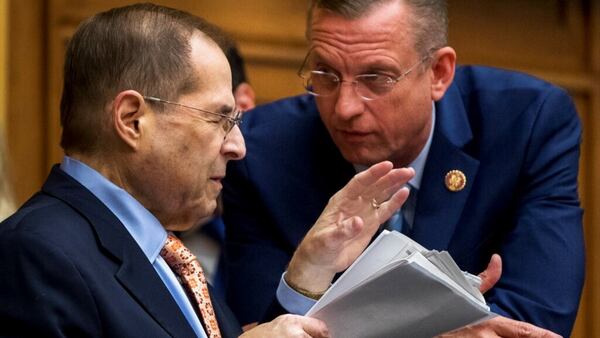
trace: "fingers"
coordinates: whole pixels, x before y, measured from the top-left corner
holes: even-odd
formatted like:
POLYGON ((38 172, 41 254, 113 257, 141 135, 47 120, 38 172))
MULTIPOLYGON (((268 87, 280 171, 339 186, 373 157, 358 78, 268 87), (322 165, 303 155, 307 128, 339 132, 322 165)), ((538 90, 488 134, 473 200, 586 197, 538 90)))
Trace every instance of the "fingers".
POLYGON ((323 321, 314 318, 306 317, 300 317, 303 330, 311 337, 316 338, 326 338, 330 337, 328 329, 326 325, 323 321))
POLYGON ((479 276, 481 279, 480 291, 483 293, 487 292, 490 289, 497 283, 501 276, 502 270, 502 263, 500 255, 496 254, 493 254, 487 267, 486 270, 479 274, 479 276))
POLYGON ((354 216, 343 220, 340 220, 340 224, 337 228, 333 228, 331 236, 329 240, 336 242, 343 242, 352 239, 363 230, 364 223, 363 219, 357 216, 354 216))
POLYGON ((245 332, 252 329, 258 325, 258 322, 253 322, 242 326, 242 331, 245 332))
POLYGON ((403 187, 395 192, 386 202, 381 204, 381 206, 378 210, 378 217, 379 215, 378 223, 382 224, 392 216, 396 210, 398 210, 407 199, 409 195, 410 191, 407 187, 403 187))
POLYGON ((410 168, 393 169, 391 162, 386 161, 373 165, 368 169, 356 175, 334 198, 334 202, 329 204, 338 212, 335 218, 337 227, 330 227, 327 231, 331 246, 352 239, 367 227, 367 232, 375 231, 378 226, 389 218, 404 202, 408 196, 410 190, 401 187, 407 183, 414 175, 414 169, 410 168), (373 209, 373 202, 379 205, 373 209))
POLYGON ((505 317, 499 316, 475 325, 470 325, 454 331, 438 336, 437 338, 472 337, 493 337, 516 338, 560 338, 561 336, 550 331, 533 325, 528 323, 515 320, 505 317))
POLYGON ((325 338, 330 337, 329 332, 324 322, 314 318, 288 314, 282 315, 267 323, 259 325, 250 329, 240 336, 240 338, 273 338, 302 337, 325 338))
POLYGON ((329 229, 331 244, 341 243, 352 239, 364 230, 370 234, 376 230, 378 226, 387 220, 397 210, 401 207, 408 197, 410 189, 401 187, 407 183, 414 175, 414 169, 408 168, 393 169, 391 162, 385 161, 374 165, 368 169, 358 174, 340 191, 341 195, 338 201, 338 205, 345 205, 344 209, 347 213, 339 213, 337 220, 338 227, 329 229), (358 209, 352 210, 344 203, 352 200, 360 202, 362 211, 358 209), (373 209, 373 201, 378 204, 377 208, 373 209))
POLYGON ((414 170, 410 168, 392 169, 392 162, 381 162, 358 174, 342 189, 332 197, 315 224, 308 232, 298 247, 292 258, 288 267, 287 280, 307 290, 314 291, 320 291, 328 287, 335 274, 347 268, 360 254, 368 244, 381 223, 391 216, 395 210, 399 208, 408 196, 408 190, 399 188, 414 176, 414 170), (380 205, 374 207, 372 203, 374 198, 380 205))
POLYGON ((379 201, 386 200, 390 193, 382 194, 393 185, 399 187, 407 182, 414 176, 414 169, 410 168, 401 168, 393 169, 391 162, 385 161, 376 164, 367 169, 357 174, 346 186, 343 190, 344 196, 350 199, 354 199, 360 197, 370 200, 370 198, 375 198, 379 201))
POLYGON ((371 194, 379 200, 377 201, 382 201, 386 200, 396 191, 402 186, 406 184, 414 175, 414 168, 399 168, 391 170, 370 186, 365 188, 362 192, 362 195, 371 194))
POLYGON ((497 317, 487 321, 493 324, 495 333, 502 337, 529 338, 559 338, 562 337, 548 330, 543 329, 528 323, 519 321, 504 317, 497 317))
POLYGON ((393 164, 387 160, 382 162, 378 163, 359 173, 348 183, 346 187, 347 193, 351 196, 359 196, 363 189, 375 183, 379 179, 393 169, 393 164))
POLYGON ((341 246, 346 242, 353 239, 359 234, 360 234, 364 227, 364 222, 362 218, 358 216, 355 216, 343 219, 340 219, 337 227, 331 227, 323 230, 322 235, 323 248, 330 248, 330 250, 338 251, 341 246))
POLYGON ((407 187, 403 187, 395 192, 388 200, 380 204, 379 209, 370 211, 376 218, 376 222, 370 225, 369 228, 365 229, 365 221, 360 216, 355 216, 344 219, 342 214, 338 220, 339 227, 330 228, 331 233, 329 240, 329 245, 336 246, 340 243, 351 240, 364 231, 368 232, 365 236, 372 236, 377 229, 379 225, 383 223, 392 216, 395 211, 399 209, 409 196, 409 190, 407 187))

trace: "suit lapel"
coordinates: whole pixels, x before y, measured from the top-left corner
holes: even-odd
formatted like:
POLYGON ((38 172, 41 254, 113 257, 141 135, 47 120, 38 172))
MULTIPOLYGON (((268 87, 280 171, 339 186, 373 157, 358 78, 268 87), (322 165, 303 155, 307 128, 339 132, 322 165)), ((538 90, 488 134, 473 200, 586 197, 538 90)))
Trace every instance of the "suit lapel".
POLYGON ((429 154, 424 170, 420 189, 417 196, 417 202, 412 237, 421 244, 430 249, 446 250, 463 213, 465 204, 468 198, 479 167, 479 161, 468 154, 464 151, 465 145, 473 138, 465 110, 457 86, 451 86, 444 99, 436 107, 436 125, 429 154), (466 182, 464 189, 454 192, 450 191, 445 185, 445 177, 450 170, 458 170, 465 174, 466 182))
POLYGON ((211 297, 211 300, 215 314, 218 323, 222 338, 233 338, 237 337, 242 334, 241 327, 235 316, 221 298, 217 296, 217 294, 209 283, 208 285, 209 293, 211 297))
POLYGON ((168 332, 173 336, 180 337, 192 337, 196 336, 166 287, 135 241, 113 213, 90 192, 55 165, 42 190, 64 201, 86 217, 97 234, 100 244, 105 249, 105 253, 110 255, 118 260, 120 265, 115 277, 141 306, 168 332))
POLYGON ((471 187, 480 163, 454 147, 444 136, 438 133, 433 139, 428 160, 424 170, 421 186, 417 196, 417 202, 412 237, 418 242, 429 249, 446 249, 463 212, 471 187), (450 191, 445 184, 445 175, 452 170, 460 170, 467 178, 467 183, 463 190, 455 192, 450 191))
POLYGON ((162 282, 150 264, 140 264, 141 260, 147 259, 139 249, 140 253, 128 253, 132 255, 125 258, 121 267, 115 276, 121 283, 132 295, 161 326, 174 337, 193 337, 195 334, 168 290, 162 282))

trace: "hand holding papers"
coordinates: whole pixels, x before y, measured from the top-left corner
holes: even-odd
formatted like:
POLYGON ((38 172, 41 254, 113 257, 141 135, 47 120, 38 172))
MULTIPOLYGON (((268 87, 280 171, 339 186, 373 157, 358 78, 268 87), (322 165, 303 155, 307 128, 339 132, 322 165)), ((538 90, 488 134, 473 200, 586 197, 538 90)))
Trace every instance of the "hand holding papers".
POLYGON ((447 252, 430 251, 400 233, 384 231, 361 255, 311 309, 307 315, 320 319, 326 322, 333 337, 432 337, 468 324, 493 317, 479 290, 480 278, 461 271, 447 252))

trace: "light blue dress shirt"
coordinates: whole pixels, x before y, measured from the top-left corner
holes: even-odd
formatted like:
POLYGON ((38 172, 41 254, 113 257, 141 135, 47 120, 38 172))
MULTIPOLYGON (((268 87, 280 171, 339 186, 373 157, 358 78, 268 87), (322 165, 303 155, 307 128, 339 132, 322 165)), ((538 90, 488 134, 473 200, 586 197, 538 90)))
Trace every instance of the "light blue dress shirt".
POLYGON ((180 308, 189 323, 198 337, 205 338, 207 337, 192 305, 176 276, 161 256, 160 252, 167 238, 167 232, 156 218, 134 198, 127 192, 114 184, 95 170, 83 163, 65 155, 60 168, 85 187, 110 209, 121 222, 137 243, 148 259, 180 308))
MULTIPOLYGON (((304 315, 316 302, 314 299, 304 296, 289 287, 284 279, 285 271, 281 279, 277 290, 276 295, 280 303, 285 309, 291 313, 304 315)), ((433 136, 435 126, 436 112, 435 104, 432 102, 432 127, 427 142, 415 160, 408 165, 415 170, 415 176, 407 183, 414 189, 419 189, 425 165, 429 152, 433 136)), ((368 168, 367 166, 359 165, 353 165, 358 173, 368 168)), ((412 212, 413 216, 415 210, 405 210, 405 212, 412 212)), ((400 211, 397 209, 395 216, 400 211)), ((415 203, 413 203, 413 209, 414 207, 415 203)))

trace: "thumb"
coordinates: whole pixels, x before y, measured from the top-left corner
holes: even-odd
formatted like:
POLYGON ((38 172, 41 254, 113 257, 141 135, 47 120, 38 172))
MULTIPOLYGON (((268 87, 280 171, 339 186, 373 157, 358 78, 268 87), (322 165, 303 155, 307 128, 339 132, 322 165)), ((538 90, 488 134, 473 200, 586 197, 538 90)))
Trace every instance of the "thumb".
POLYGON ((331 236, 331 240, 337 243, 341 244, 353 238, 359 234, 364 226, 364 222, 362 218, 358 216, 352 216, 352 217, 342 220, 338 224, 338 226, 333 229, 331 236))
POLYGON ((303 330, 311 337, 316 338, 329 338, 330 334, 326 325, 323 321, 315 318, 305 317, 300 317, 303 330))
POLYGON ((479 276, 481 279, 480 291, 483 293, 487 292, 490 289, 497 283, 501 276, 502 270, 502 261, 500 255, 496 254, 493 254, 487 267, 486 270, 479 274, 479 276))

